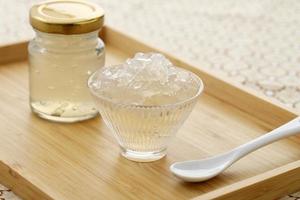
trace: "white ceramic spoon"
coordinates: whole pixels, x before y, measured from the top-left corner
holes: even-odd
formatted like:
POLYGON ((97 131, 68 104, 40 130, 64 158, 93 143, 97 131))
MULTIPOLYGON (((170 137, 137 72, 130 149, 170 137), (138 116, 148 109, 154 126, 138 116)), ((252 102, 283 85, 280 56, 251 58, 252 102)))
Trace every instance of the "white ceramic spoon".
POLYGON ((300 116, 270 132, 259 137, 230 151, 213 157, 201 160, 195 160, 180 162, 176 162, 169 167, 173 174, 185 181, 190 182, 199 182, 207 180, 212 178, 216 176, 237 161, 248 154, 260 148, 273 142, 281 139, 287 137, 300 133, 300 116))

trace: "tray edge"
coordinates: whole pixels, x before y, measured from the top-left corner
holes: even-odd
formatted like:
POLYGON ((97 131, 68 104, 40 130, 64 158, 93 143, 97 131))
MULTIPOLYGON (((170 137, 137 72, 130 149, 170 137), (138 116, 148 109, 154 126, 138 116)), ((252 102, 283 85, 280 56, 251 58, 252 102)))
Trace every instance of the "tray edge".
POLYGON ((180 66, 192 71, 201 77, 205 83, 205 87, 204 91, 213 96, 244 111, 272 125, 270 129, 278 126, 296 117, 299 113, 287 107, 281 103, 277 102, 272 99, 262 95, 238 83, 234 83, 224 76, 214 75, 212 71, 202 68, 200 69, 194 64, 178 58, 166 51, 154 47, 121 32, 116 29, 106 26, 101 34, 105 41, 118 48, 133 55, 135 52, 142 51, 146 52, 153 51, 160 52, 167 56, 170 60, 178 66, 180 66), (272 115, 271 119, 269 115, 271 113, 276 113, 276 115, 272 115), (227 95, 219 95, 225 93, 227 95), (130 48, 125 48, 130 46, 130 48))
POLYGON ((235 199, 235 197, 239 197, 239 200, 249 200, 258 199, 256 200, 276 199, 292 193, 298 191, 300 187, 300 161, 296 161, 283 166, 282 166, 258 175, 238 182, 224 187, 202 195, 192 199, 197 200, 217 199, 228 200, 235 199))
POLYGON ((16 194, 24 199, 36 199, 37 196, 40 199, 50 200, 54 200, 55 199, 51 197, 29 181, 27 180, 17 172, 17 170, 10 167, 2 161, 0 159, 0 176, 1 184, 12 190, 16 194))

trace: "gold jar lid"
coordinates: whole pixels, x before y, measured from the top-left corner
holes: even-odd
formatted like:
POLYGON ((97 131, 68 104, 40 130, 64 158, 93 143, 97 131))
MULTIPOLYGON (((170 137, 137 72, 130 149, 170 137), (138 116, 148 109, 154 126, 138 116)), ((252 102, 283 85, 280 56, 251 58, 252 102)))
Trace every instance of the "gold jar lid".
POLYGON ((86 33, 98 30, 103 26, 104 18, 104 10, 97 5, 83 0, 51 0, 33 6, 30 10, 30 22, 32 27, 42 32, 60 34, 79 34, 86 33))

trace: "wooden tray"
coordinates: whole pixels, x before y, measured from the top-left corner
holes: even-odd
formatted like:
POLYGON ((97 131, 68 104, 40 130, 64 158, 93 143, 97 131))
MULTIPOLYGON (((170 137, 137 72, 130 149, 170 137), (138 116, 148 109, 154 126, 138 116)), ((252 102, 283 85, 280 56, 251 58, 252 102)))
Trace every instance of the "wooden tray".
MULTIPOLYGON (((195 109, 180 131, 168 150, 168 156, 153 163, 138 163, 129 161, 119 155, 119 148, 115 140, 104 124, 100 117, 84 122, 72 124, 52 123, 37 117, 31 113, 28 104, 28 72, 26 59, 27 41, 0 48, 0 109, 0 182, 25 199, 48 199, 71 200, 116 199, 233 199, 245 200, 277 198, 300 189, 300 140, 297 136, 277 142, 249 155, 234 165, 221 175, 209 181, 202 183, 184 183, 172 175, 168 169, 171 163, 188 159, 199 159, 228 150, 252 139, 294 118, 296 114, 269 100, 230 82, 223 77, 215 77, 213 73, 205 70, 195 65, 181 61, 165 53, 176 65, 184 67, 197 73, 205 82, 205 91, 195 109)), ((137 51, 159 51, 107 27, 103 31, 103 38, 107 46, 107 65, 123 62, 137 51)))

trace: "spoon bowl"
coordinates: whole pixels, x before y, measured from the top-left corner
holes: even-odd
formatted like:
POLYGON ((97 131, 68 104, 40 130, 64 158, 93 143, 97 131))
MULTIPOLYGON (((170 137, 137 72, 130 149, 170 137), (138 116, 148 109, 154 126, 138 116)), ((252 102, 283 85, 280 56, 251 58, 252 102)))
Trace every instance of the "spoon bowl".
POLYGON ((231 162, 229 162, 233 159, 234 153, 235 152, 231 152, 223 154, 222 154, 209 158, 201 160, 194 160, 182 162, 177 162, 171 165, 170 168, 171 172, 176 176, 188 182, 195 182, 204 181, 212 178, 217 175, 231 165, 231 162))

